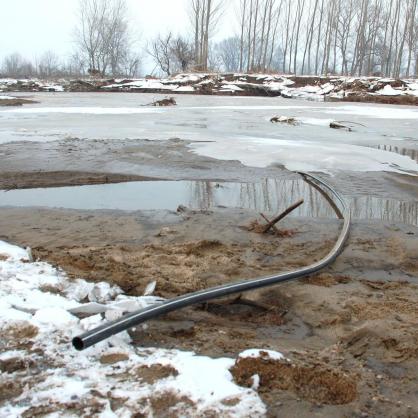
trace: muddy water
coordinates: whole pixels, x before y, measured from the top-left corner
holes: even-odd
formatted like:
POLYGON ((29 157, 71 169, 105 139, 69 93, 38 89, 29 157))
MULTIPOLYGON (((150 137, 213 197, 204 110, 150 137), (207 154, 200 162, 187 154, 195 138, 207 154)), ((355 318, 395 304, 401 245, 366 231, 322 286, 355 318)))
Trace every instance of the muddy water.
MULTIPOLYGON (((334 212, 321 195, 302 180, 293 180, 265 179, 256 183, 211 182, 207 181, 151 181, 69 187, 43 188, 6 191, 0 191, 0 206, 35 207, 43 207, 90 210, 102 209, 131 211, 136 210, 176 210, 180 204, 193 209, 210 209, 216 207, 243 208, 266 212, 277 212, 282 211, 297 200, 304 199, 305 203, 294 212, 292 216, 317 217, 335 217, 334 212)), ((414 225, 418 225, 418 202, 379 198, 368 196, 348 198, 353 217, 357 219, 377 219, 385 221, 414 225)))

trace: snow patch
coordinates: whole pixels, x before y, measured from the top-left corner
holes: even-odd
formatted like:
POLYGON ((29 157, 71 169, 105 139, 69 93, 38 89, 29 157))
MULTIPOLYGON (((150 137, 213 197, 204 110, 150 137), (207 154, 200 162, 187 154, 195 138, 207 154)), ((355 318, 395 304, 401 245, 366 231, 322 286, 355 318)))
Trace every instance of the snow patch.
MULTIPOLYGON (((67 403, 78 405, 87 415, 92 405, 100 417, 127 417, 137 414, 152 416, 151 398, 167 395, 191 400, 191 404, 178 404, 179 415, 198 416, 213 414, 218 416, 251 417, 265 416, 266 409, 255 389, 244 388, 235 384, 229 370, 236 361, 232 358, 211 358, 173 349, 169 350, 149 347, 143 348, 131 345, 128 333, 123 332, 82 352, 76 352, 70 345, 71 337, 104 323, 102 316, 90 308, 105 307, 109 312, 116 307, 122 312, 146 306, 156 301, 156 296, 132 297, 120 294, 120 290, 105 283, 92 284, 80 279, 72 281, 61 271, 44 262, 21 261, 28 252, 18 247, 0 241, 0 248, 5 257, 0 259, 0 332, 4 329, 34 326, 37 331, 37 335, 22 337, 30 340, 30 344, 24 344, 22 349, 13 347, 0 353, 0 359, 24 358, 28 363, 28 372, 20 371, 14 374, 1 373, 0 380, 23 382, 23 392, 18 396, 4 400, 0 409, 0 416, 20 416, 24 413, 31 415, 31 408, 55 407, 50 416, 62 416, 67 403), (140 367, 169 367, 176 370, 176 374, 147 383, 141 377, 140 367), (42 367, 33 375, 30 364, 39 363, 39 353, 42 353, 42 367), (90 307, 84 310, 85 319, 80 319, 74 314, 84 307, 90 307), (104 354, 109 358, 115 357, 116 364, 102 361, 104 354), (55 287, 57 294, 50 294, 44 285, 55 287), (123 401, 110 406, 108 398, 123 401), (87 298, 103 301, 82 303, 87 298), (225 402, 232 398, 237 401, 233 403, 225 402)), ((12 340, 5 344, 19 344, 21 340, 12 340)), ((1 338, 14 338, 3 333, 1 338)))
POLYGON ((249 349, 240 353, 238 357, 241 358, 266 358, 266 357, 272 360, 285 360, 285 358, 282 353, 276 351, 270 350, 253 349, 249 349))
POLYGON ((240 160, 244 165, 256 167, 265 167, 276 164, 284 165, 290 171, 316 171, 330 174, 340 171, 356 171, 360 172, 377 171, 386 171, 414 175, 418 170, 418 164, 409 157, 386 151, 356 145, 344 144, 331 144, 313 141, 294 141, 269 138, 247 137, 219 139, 215 142, 207 143, 194 143, 190 146, 197 154, 222 160, 240 160))

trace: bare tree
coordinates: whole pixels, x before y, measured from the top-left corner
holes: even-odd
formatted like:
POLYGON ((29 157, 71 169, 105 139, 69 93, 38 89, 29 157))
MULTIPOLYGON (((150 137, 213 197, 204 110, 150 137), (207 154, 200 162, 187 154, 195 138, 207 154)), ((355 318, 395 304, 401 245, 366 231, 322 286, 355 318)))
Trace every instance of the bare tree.
POLYGON ((35 75, 36 71, 32 63, 24 58, 18 53, 12 53, 4 58, 2 68, 3 73, 8 76, 13 77, 29 77, 35 75))
POLYGON ((40 58, 37 64, 37 72, 39 76, 46 78, 51 78, 59 75, 60 71, 60 60, 58 56, 52 51, 46 51, 40 58))
MULTIPOLYGON (((130 32, 127 18, 128 14, 125 0, 79 0, 79 22, 75 31, 76 42, 79 54, 84 56, 90 70, 90 72, 98 72, 103 75, 107 73, 114 75, 120 75, 128 62, 132 62, 132 36, 130 32)), ((137 55, 134 59, 137 63, 139 59, 137 55)))
POLYGON ((178 36, 172 39, 170 45, 170 50, 173 57, 175 68, 176 70, 187 71, 191 66, 194 61, 194 53, 192 45, 184 38, 182 36, 178 36))
POLYGON ((172 59, 171 46, 172 34, 171 32, 164 36, 159 35, 153 40, 148 48, 148 52, 162 72, 166 73, 169 77, 171 74, 172 59))
POLYGON ((194 46, 195 64, 198 69, 204 71, 208 70, 209 46, 209 41, 212 34, 218 23, 223 5, 223 0, 190 0, 190 15, 193 23, 194 39, 194 46))
POLYGON ((242 57, 240 51, 241 39, 238 37, 231 37, 226 39, 225 39, 216 45, 216 52, 219 57, 222 67, 223 71, 231 72, 240 71, 242 63, 241 61, 242 57))
POLYGON ((164 73, 169 76, 174 72, 183 71, 187 71, 191 66, 194 61, 194 53, 192 45, 184 38, 180 36, 174 37, 170 31, 166 36, 159 35, 152 41, 148 47, 148 53, 153 59, 159 69, 164 73))

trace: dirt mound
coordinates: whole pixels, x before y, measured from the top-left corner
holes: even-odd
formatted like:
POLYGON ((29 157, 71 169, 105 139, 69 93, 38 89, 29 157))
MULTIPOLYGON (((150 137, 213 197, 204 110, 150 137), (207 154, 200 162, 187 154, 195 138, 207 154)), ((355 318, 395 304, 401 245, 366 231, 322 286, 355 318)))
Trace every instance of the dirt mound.
POLYGON ((258 358, 238 358, 235 364, 230 371, 238 384, 249 387, 253 386, 253 376, 258 375, 260 379, 260 392, 276 389, 292 391, 302 398, 313 402, 326 404, 339 405, 349 403, 355 400, 357 396, 357 384, 355 379, 339 370, 330 369, 323 365, 310 366, 282 361, 273 360, 266 355, 258 358))

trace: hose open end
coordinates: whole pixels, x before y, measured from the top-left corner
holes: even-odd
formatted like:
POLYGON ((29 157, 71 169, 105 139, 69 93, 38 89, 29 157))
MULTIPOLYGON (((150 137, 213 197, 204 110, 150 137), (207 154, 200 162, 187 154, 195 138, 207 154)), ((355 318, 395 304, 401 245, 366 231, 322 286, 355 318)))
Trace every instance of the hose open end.
POLYGON ((84 344, 83 339, 79 337, 74 337, 72 340, 72 344, 75 349, 79 351, 81 351, 86 348, 84 344))

